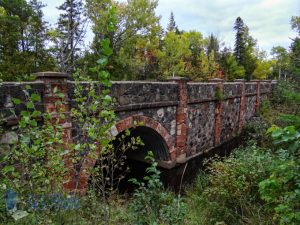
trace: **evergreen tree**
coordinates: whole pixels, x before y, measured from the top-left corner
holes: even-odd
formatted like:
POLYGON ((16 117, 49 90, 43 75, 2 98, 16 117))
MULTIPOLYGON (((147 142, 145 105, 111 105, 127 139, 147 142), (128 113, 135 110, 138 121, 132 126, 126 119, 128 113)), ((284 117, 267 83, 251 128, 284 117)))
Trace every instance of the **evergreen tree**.
POLYGON ((178 31, 178 29, 175 21, 174 14, 175 13, 171 12, 168 25, 167 26, 167 31, 170 32, 174 32, 178 31))
POLYGON ((85 20, 83 17, 83 5, 81 0, 66 0, 62 5, 57 8, 64 12, 60 14, 58 21, 57 31, 54 36, 56 47, 56 55, 59 65, 61 71, 66 72, 71 72, 74 70, 76 58, 77 60, 79 56, 79 50, 80 50, 79 46, 82 42, 85 34, 85 20))
POLYGON ((55 68, 55 62, 48 49, 47 50, 46 42, 47 42, 49 38, 48 34, 47 34, 49 29, 48 27, 48 23, 43 20, 44 14, 42 10, 46 5, 41 2, 37 0, 30 0, 29 4, 34 12, 34 15, 32 16, 31 25, 30 25, 28 30, 28 34, 30 34, 29 39, 30 42, 31 40, 32 49, 34 53, 34 65, 36 69, 36 71, 42 71, 51 70, 55 68))
POLYGON ((220 48, 220 42, 217 37, 216 35, 215 37, 215 35, 211 33, 209 37, 208 36, 207 49, 207 54, 209 56, 213 50, 214 52, 215 60, 218 61, 220 60, 220 52, 219 54, 220 48))
POLYGON ((243 65, 243 64, 245 60, 246 48, 245 31, 246 33, 245 26, 243 20, 239 17, 238 17, 235 22, 234 26, 234 30, 236 30, 235 44, 234 51, 234 55, 238 64, 243 65))
POLYGON ((252 77, 253 73, 257 66, 257 59, 254 53, 254 48, 256 45, 256 40, 252 38, 249 34, 249 28, 244 24, 243 20, 239 17, 238 17, 235 22, 234 26, 234 30, 236 30, 235 46, 234 51, 234 55, 238 64, 244 67, 245 71, 245 77, 248 81, 252 79, 252 77))

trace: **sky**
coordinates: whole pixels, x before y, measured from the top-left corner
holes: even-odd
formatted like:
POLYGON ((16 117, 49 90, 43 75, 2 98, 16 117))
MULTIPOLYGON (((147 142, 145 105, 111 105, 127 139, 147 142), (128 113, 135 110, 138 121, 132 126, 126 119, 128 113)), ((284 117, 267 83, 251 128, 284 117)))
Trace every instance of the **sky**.
MULTIPOLYGON (((161 15, 161 25, 165 28, 169 19, 171 11, 173 11, 176 22, 180 30, 193 30, 200 31, 206 37, 211 33, 215 34, 224 42, 226 46, 233 48, 234 44, 235 31, 233 29, 235 19, 239 16, 243 19, 244 23, 249 27, 250 35, 256 39, 260 49, 266 50, 269 53, 272 47, 279 45, 288 48, 291 42, 291 38, 295 37, 296 33, 291 30, 290 20, 292 16, 300 15, 300 0, 159 0, 158 6, 156 10, 157 15, 161 15)), ((45 19, 51 24, 55 24, 60 11, 55 8, 64 2, 63 0, 40 0, 47 5, 44 9, 45 19)), ((87 45, 92 39, 92 32, 89 30, 86 40, 87 45)))

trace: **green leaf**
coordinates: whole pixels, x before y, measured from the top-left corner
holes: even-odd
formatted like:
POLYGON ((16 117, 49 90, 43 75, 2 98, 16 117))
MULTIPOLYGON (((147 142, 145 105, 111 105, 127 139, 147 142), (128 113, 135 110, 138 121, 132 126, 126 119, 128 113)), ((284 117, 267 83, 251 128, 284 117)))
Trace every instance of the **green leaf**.
POLYGON ((108 79, 110 74, 106 71, 103 71, 99 72, 99 78, 100 80, 104 80, 108 79))
POLYGON ((35 93, 32 93, 31 95, 31 99, 33 102, 37 102, 41 101, 41 99, 39 95, 35 93))
POLYGON ((6 165, 8 166, 5 166, 2 170, 5 175, 6 173, 15 171, 15 167, 11 165, 6 165))
POLYGON ((22 111, 21 114, 23 117, 29 117, 30 115, 31 114, 27 111, 22 111))
POLYGON ((59 93, 56 95, 60 98, 64 98, 66 96, 62 93, 59 93))
POLYGON ((109 39, 105 39, 101 41, 101 53, 107 56, 108 56, 112 55, 113 52, 110 46, 110 41, 109 39))
POLYGON ((21 104, 21 100, 16 98, 12 98, 13 103, 17 105, 21 104))
POLYGON ((41 112, 36 110, 32 113, 32 117, 37 117, 41 115, 41 112))
POLYGON ((34 108, 34 104, 32 102, 28 102, 26 105, 27 108, 29 109, 33 109, 34 108))
POLYGON ((78 151, 79 150, 81 149, 81 144, 76 144, 78 145, 75 145, 74 149, 78 151))
POLYGON ((104 57, 100 58, 98 61, 97 59, 97 63, 103 67, 107 65, 108 61, 108 58, 107 57, 104 57))

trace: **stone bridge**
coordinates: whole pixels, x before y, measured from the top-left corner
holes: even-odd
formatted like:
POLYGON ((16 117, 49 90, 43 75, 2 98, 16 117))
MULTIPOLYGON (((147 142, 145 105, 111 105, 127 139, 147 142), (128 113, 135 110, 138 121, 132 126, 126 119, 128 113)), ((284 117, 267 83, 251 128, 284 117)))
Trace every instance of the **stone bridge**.
MULTIPOLYGON (((220 79, 212 79, 208 83, 190 82, 185 78, 175 77, 165 82, 135 81, 114 81, 110 93, 117 99, 117 105, 115 109, 118 119, 116 126, 112 127, 111 132, 116 136, 124 131, 133 127, 132 135, 140 136, 145 145, 141 151, 130 155, 137 160, 143 160, 146 150, 153 150, 160 167, 172 168, 193 158, 211 150, 237 136, 241 131, 246 121, 255 115, 258 110, 262 100, 269 98, 272 88, 275 82, 254 80, 248 83, 238 79, 234 82, 225 82, 220 79), (137 122, 142 122, 143 126, 133 126, 137 122)), ((20 83, 12 82, 5 82, 0 85, 0 114, 3 118, 6 133, 1 138, 2 145, 9 146, 10 142, 9 134, 11 134, 10 128, 18 123, 18 116, 25 105, 12 105, 12 98, 26 99, 25 93, 26 85, 30 85, 33 92, 39 93, 42 97, 40 102, 35 105, 41 112, 52 111, 55 99, 53 93, 54 87, 58 87, 67 96, 65 104, 66 113, 70 112, 71 107, 76 107, 76 103, 72 99, 74 87, 74 82, 68 80, 68 74, 49 72, 37 73, 37 81, 20 83)), ((84 190, 88 184, 89 176, 87 169, 95 164, 95 160, 85 160, 85 164, 81 165, 79 175, 73 179, 79 181, 79 189, 84 190)), ((78 131, 69 116, 69 120, 64 122, 65 136, 70 142, 78 137, 78 131)), ((74 188, 74 181, 67 185, 69 189, 74 188)), ((81 85, 88 85, 84 81, 81 85)))

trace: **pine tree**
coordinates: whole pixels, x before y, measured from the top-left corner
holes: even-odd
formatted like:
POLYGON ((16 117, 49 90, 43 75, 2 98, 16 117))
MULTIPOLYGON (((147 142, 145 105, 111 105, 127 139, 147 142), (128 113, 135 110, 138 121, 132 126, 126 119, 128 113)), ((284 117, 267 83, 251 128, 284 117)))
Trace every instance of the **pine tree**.
POLYGON ((174 14, 175 13, 171 12, 168 25, 167 26, 167 31, 170 32, 174 32, 178 31, 178 29, 175 21, 174 14))
POLYGON ((235 44, 234 53, 236 60, 239 63, 237 64, 243 65, 243 64, 245 60, 246 49, 245 30, 245 26, 243 20, 239 17, 238 17, 235 22, 234 26, 234 30, 236 30, 235 44))
POLYGON ((78 57, 79 47, 83 40, 85 29, 85 20, 83 17, 83 5, 81 0, 66 0, 62 5, 58 7, 58 10, 64 11, 60 15, 58 20, 58 24, 56 36, 57 53, 57 57, 59 64, 60 70, 64 72, 69 72, 73 71, 75 65, 75 61, 78 57))
POLYGON ((220 57, 220 52, 219 54, 220 46, 220 42, 217 37, 213 34, 212 35, 212 32, 208 38, 207 53, 208 57, 213 50, 214 52, 214 56, 216 61, 219 61, 220 57))
POLYGON ((256 40, 252 38, 249 34, 249 28, 244 24, 243 20, 239 17, 238 17, 235 22, 234 26, 234 30, 236 30, 236 35, 234 53, 236 60, 239 65, 244 67, 245 71, 245 77, 247 81, 251 80, 253 73, 257 66, 257 59, 255 55, 254 54, 254 48, 256 45, 256 40))
POLYGON ((51 56, 49 51, 46 47, 46 41, 48 40, 48 36, 47 33, 49 29, 48 27, 48 23, 43 20, 43 18, 44 14, 42 10, 46 5, 41 2, 37 0, 31 0, 29 3, 34 13, 32 17, 31 24, 28 29, 28 33, 30 34, 29 39, 29 40, 32 44, 32 48, 34 52, 34 65, 36 69, 36 71, 41 71, 50 70, 54 68, 55 66, 54 60, 51 56))

